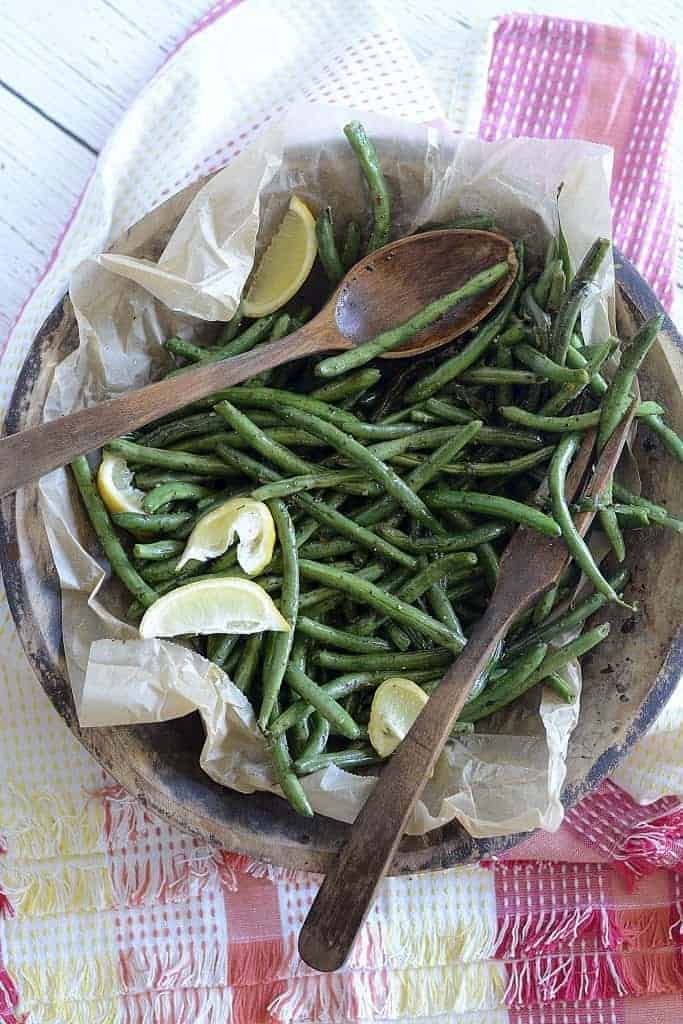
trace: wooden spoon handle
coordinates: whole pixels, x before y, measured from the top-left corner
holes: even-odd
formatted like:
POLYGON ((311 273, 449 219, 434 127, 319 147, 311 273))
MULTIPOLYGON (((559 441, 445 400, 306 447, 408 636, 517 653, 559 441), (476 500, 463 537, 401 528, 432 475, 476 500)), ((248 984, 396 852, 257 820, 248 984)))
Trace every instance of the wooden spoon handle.
POLYGON ((195 369, 130 392, 73 414, 10 436, 0 440, 0 497, 10 493, 56 468, 69 463, 77 456, 95 450, 113 438, 142 426, 221 389, 241 382, 263 371, 312 353, 323 348, 332 349, 339 347, 339 337, 314 320, 299 331, 274 342, 263 344, 245 354, 195 369))
POLYGON ((348 841, 324 880, 300 933, 299 952, 304 961, 317 970, 334 971, 345 963, 357 934, 373 901, 377 887, 387 871, 421 792, 432 771, 472 686, 489 661, 518 609, 508 616, 495 611, 493 601, 473 632, 466 646, 432 695, 407 735, 391 757, 355 822, 348 841))

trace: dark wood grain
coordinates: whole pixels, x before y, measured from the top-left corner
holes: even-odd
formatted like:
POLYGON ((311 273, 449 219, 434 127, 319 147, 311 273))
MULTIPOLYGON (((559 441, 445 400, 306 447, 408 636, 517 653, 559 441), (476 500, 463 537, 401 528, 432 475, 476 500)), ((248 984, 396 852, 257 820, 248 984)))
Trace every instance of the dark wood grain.
POLYGON ((479 271, 507 259, 510 273, 474 299, 462 303, 416 337, 410 352, 446 344, 488 315, 510 287, 516 268, 516 258, 510 241, 491 232, 447 230, 406 237, 371 254, 352 269, 322 311, 303 328, 280 340, 263 344, 245 354, 199 368, 188 369, 181 377, 172 377, 0 440, 0 498, 81 455, 95 450, 113 438, 139 428, 186 405, 280 365, 319 352, 347 349, 406 319, 433 300, 458 288, 479 271))
MULTIPOLYGON (((424 786, 433 773, 439 755, 477 678, 481 675, 512 624, 547 589, 556 583, 571 557, 563 540, 540 535, 531 529, 519 528, 514 534, 501 561, 499 579, 487 609, 476 624, 462 653, 457 657, 385 767, 356 820, 348 840, 331 871, 326 876, 300 932, 299 951, 303 960, 318 971, 338 970, 346 962, 358 932, 373 903, 377 887, 386 874, 424 786)), ((600 497, 621 455, 635 410, 635 403, 600 455, 590 486, 590 497, 600 497)), ((574 501, 591 459, 596 433, 590 430, 585 437, 566 481, 566 499, 574 501)), ((585 533, 595 512, 581 513, 580 532, 585 533)))

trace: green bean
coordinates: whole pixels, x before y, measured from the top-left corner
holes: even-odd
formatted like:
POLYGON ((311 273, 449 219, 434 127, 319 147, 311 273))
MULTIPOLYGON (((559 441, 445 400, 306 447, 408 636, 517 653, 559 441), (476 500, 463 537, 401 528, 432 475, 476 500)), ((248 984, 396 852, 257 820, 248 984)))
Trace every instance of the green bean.
MULTIPOLYGON (((490 477, 497 476, 509 476, 526 472, 530 469, 549 460, 554 450, 554 446, 547 446, 537 451, 528 453, 517 458, 499 462, 459 462, 447 464, 441 467, 441 472, 446 474, 490 477)), ((407 455, 397 458, 397 464, 409 466, 422 463, 419 457, 407 455)))
POLYGON ((646 510, 637 506, 617 503, 612 507, 614 507, 620 527, 627 529, 636 529, 649 527, 656 524, 652 523, 646 510))
POLYGON ((557 599, 559 588, 559 583, 548 589, 539 600, 534 607, 531 621, 534 626, 539 625, 545 621, 551 613, 557 599))
MULTIPOLYGON (((411 551, 418 554, 434 553, 438 552, 443 554, 474 549, 487 542, 499 539, 508 535, 510 530, 507 524, 492 522, 484 524, 456 535, 452 535, 442 538, 425 537, 405 538, 411 542, 411 551)), ((398 545, 397 531, 390 527, 385 527, 381 530, 388 537, 393 538, 393 542, 398 545)))
POLYGON ((422 501, 394 471, 370 452, 350 435, 346 434, 333 424, 313 415, 307 415, 294 408, 282 409, 283 418, 299 426, 306 423, 306 429, 334 448, 361 468, 366 470, 371 477, 379 482, 388 494, 417 520, 439 531, 439 525, 422 501))
POLYGON ((608 600, 615 601, 624 607, 628 607, 619 597, 609 582, 604 578, 587 545, 579 533, 573 521, 565 496, 565 484, 567 472, 574 455, 580 444, 581 439, 579 434, 573 433, 565 436, 560 442, 553 457, 548 476, 548 481, 551 503, 554 519, 559 526, 566 544, 574 560, 592 583, 596 590, 604 595, 608 600))
POLYGON ((347 224, 341 256, 341 260, 344 271, 347 272, 358 260, 360 252, 361 238, 361 232, 358 223, 354 220, 350 220, 347 224))
MULTIPOLYGON (((601 413, 599 409, 594 411, 561 417, 546 416, 530 412, 520 408, 513 407, 503 407, 499 410, 503 417, 510 422, 545 432, 555 432, 564 433, 587 430, 598 425, 601 413)), ((653 402, 642 402, 636 411, 637 416, 647 416, 653 414, 658 404, 653 402)))
POLYGON ((683 438, 664 422, 660 415, 650 415, 643 417, 643 421, 659 438, 670 454, 680 462, 683 462, 683 438))
POLYGON ((163 345, 171 354, 183 358, 192 363, 200 361, 206 353, 205 349, 179 337, 170 337, 163 345))
POLYGON ((537 279, 533 286, 532 291, 534 298, 541 308, 545 308, 548 301, 553 276, 562 265, 560 261, 556 260, 552 260, 547 262, 541 274, 537 279))
POLYGON ((228 342, 206 352, 202 358, 202 365, 220 361, 241 354, 250 350, 257 344, 268 337, 276 321, 276 314, 270 314, 255 321, 244 331, 228 342))
POLYGON ((589 380, 589 374, 583 369, 572 369, 565 366, 561 366, 529 345, 522 344, 515 347, 514 356, 525 365, 535 372, 554 382, 578 384, 583 385, 587 384, 589 380))
POLYGON ((485 291, 507 274, 509 270, 508 262, 500 262, 475 275, 461 287, 432 301, 405 321, 338 355, 331 356, 318 363, 315 368, 315 374, 324 377, 333 377, 365 364, 388 350, 394 349, 443 316, 455 306, 485 291))
POLYGON ((286 671, 286 678, 289 685, 299 696, 314 708, 329 721, 332 727, 348 739, 357 739, 360 733, 358 726, 344 708, 321 687, 302 671, 290 664, 286 671))
POLYGON ((419 426, 408 424, 383 424, 367 423, 361 420, 352 413, 325 402, 319 401, 307 395, 296 394, 283 389, 242 385, 218 393, 210 400, 215 404, 223 400, 231 401, 240 406, 264 408, 271 412, 275 411, 279 414, 283 409, 291 407, 303 412, 315 415, 330 422, 359 440, 378 441, 401 437, 419 431, 419 426))
POLYGON ((140 513, 112 513, 111 518, 115 525, 132 533, 144 536, 155 537, 160 534, 171 533, 184 526, 191 523, 194 517, 188 513, 164 513, 153 515, 147 515, 140 513))
POLYGON ((156 561, 180 554, 185 549, 185 542, 176 540, 158 540, 151 543, 138 543, 133 546, 133 557, 137 559, 156 561))
POLYGON ((429 494, 427 498, 429 505, 437 509, 464 509, 482 515, 486 515, 515 522, 529 527, 549 536, 560 536, 560 529, 557 523, 551 518, 532 506, 496 495, 458 490, 438 489, 429 494))
POLYGON ((402 586, 396 591, 396 596, 407 603, 411 604, 431 587, 432 583, 461 574, 463 570, 470 570, 476 566, 478 560, 475 552, 459 551, 434 560, 414 575, 402 586))
POLYGON ((357 546, 355 541, 349 540, 334 540, 332 541, 315 542, 303 544, 299 548, 299 552, 302 557, 320 561, 324 561, 336 558, 356 550, 357 546))
POLYGON ((616 498, 620 501, 642 507, 647 511, 649 516, 656 525, 669 527, 677 532, 683 532, 683 519, 672 516, 666 508, 631 492, 615 480, 613 487, 616 498))
POLYGON ((373 214, 373 225, 366 251, 371 252, 385 245, 389 241, 391 221, 391 201, 390 196, 375 147, 368 137, 362 124, 353 120, 344 127, 344 132, 359 161, 360 166, 367 183, 373 214))
POLYGON ((305 616, 299 616, 297 623, 297 631, 308 637, 328 646, 342 650, 361 653, 385 650, 390 650, 390 645, 385 641, 378 638, 361 636, 332 627, 305 616))
POLYGON ((464 643, 466 639, 460 621, 452 605, 445 588, 440 582, 435 582, 430 587, 428 593, 429 604, 435 617, 455 633, 460 636, 464 643))
MULTIPOLYGON (((474 421, 465 425, 457 432, 447 431, 451 436, 425 460, 420 462, 407 477, 406 482, 413 492, 417 493, 442 471, 445 463, 479 435, 482 427, 481 421, 474 421)), ((381 522, 396 511, 396 502, 390 497, 385 496, 363 511, 355 518, 358 525, 370 525, 381 522)), ((376 455, 379 445, 372 450, 376 455)), ((410 439, 418 437, 420 435, 411 435, 410 439)))
POLYGON ((553 323, 550 341, 550 355, 557 363, 564 365, 572 333, 581 310, 590 295, 596 290, 595 277, 610 247, 610 242, 606 239, 598 238, 590 247, 572 279, 559 307, 557 315, 553 323))
POLYGON ((462 649, 461 639, 441 623, 425 613, 359 576, 335 569, 324 564, 302 559, 300 563, 302 576, 332 587, 337 586, 339 591, 362 603, 366 604, 402 625, 414 627, 419 633, 456 652, 462 649))
POLYGON ((240 301, 232 317, 223 327, 218 339, 218 345, 222 346, 231 341, 236 335, 243 321, 242 306, 240 301))
POLYGON ((540 666, 533 674, 530 681, 533 685, 544 680, 548 676, 562 668, 574 659, 581 657, 607 637, 610 631, 610 623, 606 622, 588 631, 566 645, 547 654, 540 666))
POLYGON ((326 275, 331 284, 335 287, 340 282, 344 275, 344 271, 334 236, 331 207, 327 206, 321 212, 316 221, 316 233, 318 245, 318 254, 326 275))
POLYGON ((158 598, 157 594, 134 569, 114 530, 106 508, 94 484, 88 462, 85 456, 79 456, 71 464, 71 470, 92 526, 114 573, 134 597, 145 607, 149 607, 158 598))
POLYGON ((295 474, 306 474, 317 472, 317 466, 301 458, 282 445, 275 441, 270 437, 247 416, 226 400, 216 406, 216 412, 246 441, 261 455, 288 473, 295 474))
POLYGON ((544 684, 555 692, 557 696, 567 704, 573 704, 577 698, 562 676, 557 672, 550 672, 544 680, 544 684))
POLYGON ((294 763, 294 767, 299 775, 307 775, 317 771, 325 770, 329 766, 333 765, 339 768, 348 769, 380 764, 382 760, 369 744, 362 747, 350 748, 341 751, 324 753, 304 759, 299 757, 294 763))
POLYGON ((518 698, 537 682, 530 682, 542 664, 547 652, 547 645, 539 643, 520 656, 513 666, 488 687, 476 698, 465 705, 459 717, 460 721, 473 723, 494 713, 518 698))
POLYGON ((631 391, 637 372, 661 329, 664 319, 663 314, 646 321, 636 334, 629 347, 622 355, 620 364, 602 400, 597 440, 598 452, 602 449, 632 404, 631 391))
POLYGON ((180 557, 172 557, 161 560, 145 563, 139 567, 139 574, 147 583, 155 584, 174 579, 181 581, 188 579, 202 571, 205 566, 204 562, 192 559, 185 564, 179 572, 178 566, 180 561, 180 557))
POLYGON ((218 459, 208 456, 201 456, 186 452, 172 451, 151 447, 121 439, 117 439, 107 443, 106 449, 121 455, 126 459, 132 462, 186 472, 194 473, 204 476, 225 476, 225 465, 218 459))
POLYGON ((364 392, 377 383, 381 377, 381 371, 374 368, 366 368, 352 373, 341 379, 331 381, 311 392, 310 397, 327 402, 334 402, 364 392))
POLYGON ((174 472, 169 470, 140 470, 135 473, 135 480, 136 486, 145 490, 151 490, 158 485, 167 483, 200 484, 206 483, 206 478, 200 475, 196 474, 174 472))
POLYGON ((144 497, 142 504, 143 513, 153 514, 174 501, 196 501, 200 499, 215 496, 215 492, 201 485, 171 481, 171 482, 159 484, 144 497))
MULTIPOLYGON (((608 385, 598 371, 614 350, 614 339, 610 338, 601 345, 595 347, 596 351, 591 357, 590 361, 570 343, 567 353, 567 363, 571 366, 585 369, 589 376, 589 385, 593 393, 599 398, 606 392, 608 385)), ((553 415, 561 411, 567 404, 575 399, 584 389, 585 385, 564 384, 540 409, 541 415, 553 415)))
POLYGON ((574 368, 586 368, 591 374, 589 385, 594 395, 599 398, 605 394, 608 384, 598 371, 604 362, 613 351, 615 342, 618 344, 618 339, 609 338, 601 345, 593 346, 593 353, 589 361, 585 354, 577 348, 575 335, 572 339, 567 354, 567 363, 574 368))
POLYGON ((282 791, 294 809, 300 814, 307 817, 312 817, 314 812, 303 788, 292 767, 292 762, 285 735, 280 735, 276 737, 269 737, 266 742, 278 783, 282 791))
MULTIPOLYGON (((251 492, 251 496, 256 500, 265 501, 272 497, 287 497, 291 495, 298 495, 303 491, 330 488, 339 488, 343 485, 349 483, 362 484, 366 479, 359 471, 351 470, 343 470, 317 473, 290 477, 263 485, 251 492)), ((372 487, 366 487, 364 491, 372 493, 372 487)))
POLYGON ((251 687, 258 662, 260 654, 263 636, 262 634, 257 633, 247 637, 242 655, 233 675, 233 682, 240 691, 247 694, 251 687))
POLYGON ((322 649, 315 652, 313 656, 313 662, 320 667, 347 673, 383 672, 387 675, 397 671, 408 672, 427 669, 433 670, 447 667, 453 660, 453 652, 446 650, 411 652, 393 652, 373 654, 340 654, 339 652, 322 649))
MULTIPOLYGON (((495 395, 495 402, 496 406, 507 405, 512 404, 514 397, 513 386, 508 382, 501 382, 496 386, 495 395)), ((499 344, 496 350, 496 364, 498 369, 505 370, 510 370, 513 366, 513 357, 511 349, 499 344)))
MULTIPOLYGON (((538 434, 532 434, 526 431, 518 431, 505 427, 494 427, 482 426, 477 435, 477 443, 491 445, 497 447, 506 447, 518 448, 522 450, 533 450, 543 447, 544 441, 538 434)), ((420 431, 400 439, 405 445, 403 450, 407 451, 440 444, 453 436, 452 431, 449 427, 434 427, 430 429, 420 431)), ((478 422, 470 417, 465 421, 460 419, 452 421, 461 424, 473 422, 478 422)), ((380 446, 373 446, 373 450, 381 457, 385 457, 377 450, 380 446)))
MULTIPOLYGON (((310 759, 324 753, 329 738, 330 730, 330 722, 317 712, 314 712, 311 717, 311 724, 308 739, 306 743, 301 749, 298 754, 298 760, 304 763, 310 759)), ((295 729, 303 723, 296 723, 294 727, 295 729)))
POLYGON ((547 309, 550 313, 556 313, 559 311, 566 289, 568 279, 562 266, 556 268, 552 275, 551 284, 546 305, 547 309))
POLYGON ((463 373, 481 358, 495 338, 500 334, 517 302, 523 277, 524 254, 522 243, 517 243, 518 272, 514 282, 497 311, 479 329, 474 338, 455 355, 441 363, 434 370, 418 380, 406 393, 405 398, 406 402, 418 402, 431 397, 446 384, 463 373))
MULTIPOLYGON (((251 446, 237 433, 224 430, 195 440, 190 439, 183 443, 184 448, 189 452, 214 452, 218 444, 226 444, 241 451, 251 446)), ((294 446, 302 446, 320 448, 320 442, 307 432, 287 427, 265 427, 262 432, 273 441, 289 447, 294 446)), ((256 417, 249 416, 252 422, 256 424, 256 417)))
POLYGON ((220 667, 224 666, 229 656, 236 646, 240 638, 238 636, 229 634, 212 634, 207 639, 207 658, 212 661, 220 667))
MULTIPOLYGON (((367 528, 339 512, 328 503, 321 502, 305 494, 298 494, 295 499, 297 504, 307 512, 310 517, 347 537, 355 543, 377 554, 411 568, 415 565, 415 559, 400 550, 367 528)), ((242 453, 232 452, 220 445, 218 451, 221 457, 247 474, 268 482, 276 479, 278 474, 242 453)))
POLYGON ((262 677, 262 698, 258 721, 260 728, 265 732, 273 712, 288 663, 297 619, 299 599, 299 570, 295 530, 285 504, 279 499, 273 499, 267 504, 275 524, 283 562, 283 580, 280 604, 280 611, 290 627, 290 631, 274 633, 269 636, 264 661, 262 677))
POLYGON ((288 313, 283 313, 278 316, 269 335, 268 341, 274 341, 286 336, 293 331, 293 319, 288 313))
MULTIPOLYGON (((616 510, 612 507, 605 507, 599 510, 598 514, 599 522, 606 537, 618 562, 623 562, 626 556, 626 547, 617 516, 616 510)), ((613 475, 604 488, 602 498, 611 506, 613 501, 613 475)))
MULTIPOLYGON (((361 673, 355 672, 338 676, 320 687, 328 697, 338 700, 343 699, 351 694, 362 690, 375 688, 386 676, 386 672, 380 671, 361 673)), ((314 713, 314 707, 304 700, 300 700, 292 704, 273 721, 270 729, 271 735, 279 735, 287 731, 300 721, 304 720, 314 713)))
MULTIPOLYGON (((307 744, 309 737, 309 728, 308 719, 296 724, 291 731, 291 740, 292 748, 295 758, 298 758, 307 744)), ((295 692, 290 689, 290 695, 295 692)))
POLYGON ((464 382, 479 385, 497 385, 501 384, 524 385, 532 385, 545 382, 546 377, 538 374, 516 369, 502 369, 495 367, 480 367, 468 371, 459 378, 464 382))

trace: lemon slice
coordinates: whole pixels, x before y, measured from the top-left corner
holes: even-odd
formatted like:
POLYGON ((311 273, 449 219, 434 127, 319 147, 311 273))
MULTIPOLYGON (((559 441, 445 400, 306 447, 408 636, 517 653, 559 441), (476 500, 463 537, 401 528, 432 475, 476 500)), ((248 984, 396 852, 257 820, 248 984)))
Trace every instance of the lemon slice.
POLYGON ((372 702, 368 730, 368 737, 373 747, 381 757, 387 757, 392 754, 408 732, 424 706, 428 700, 427 694, 415 683, 410 678, 392 677, 385 680, 377 689, 372 702))
POLYGON ((243 315, 253 318, 264 316, 278 309, 294 296, 309 275, 317 253, 317 244, 314 217, 306 205, 297 196, 293 195, 286 213, 277 231, 262 256, 253 276, 246 295, 242 300, 243 315))
POLYGON ((237 549, 237 559, 240 566, 248 575, 257 575, 271 562, 276 535, 272 515, 265 503, 245 497, 230 499, 202 517, 197 523, 191 533, 177 567, 178 572, 189 560, 205 561, 222 555, 234 542, 235 536, 239 538, 237 549))
POLYGON ((236 634, 251 634, 265 631, 288 632, 290 627, 264 589, 253 581, 234 578, 217 578, 193 581, 159 598, 145 612, 139 627, 140 635, 145 638, 219 633, 236 634))
POLYGON ((138 513, 142 511, 142 502, 145 496, 144 492, 136 488, 133 483, 133 474, 122 456, 105 451, 97 475, 97 487, 101 497, 110 512, 133 512, 138 513))

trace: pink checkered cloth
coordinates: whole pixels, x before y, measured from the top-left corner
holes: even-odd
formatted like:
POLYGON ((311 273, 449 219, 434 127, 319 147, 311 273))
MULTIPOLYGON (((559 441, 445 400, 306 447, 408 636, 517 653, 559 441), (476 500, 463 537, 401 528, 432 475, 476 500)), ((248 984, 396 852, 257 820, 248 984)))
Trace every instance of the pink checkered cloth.
MULTIPOLYGON (((227 852, 207 850, 151 815, 108 779, 95 799, 102 814, 102 835, 91 839, 102 873, 101 916, 112 920, 116 957, 80 948, 84 977, 92 956, 99 956, 102 993, 86 1008, 75 1005, 69 1021, 132 1024, 256 1024, 271 1022, 413 1021, 472 1024, 676 1024, 683 1022, 683 810, 673 797, 642 807, 609 781, 570 812, 558 834, 534 836, 500 860, 469 869, 388 881, 345 970, 332 976, 315 975, 296 956, 296 935, 317 888, 317 878, 274 870, 227 852)), ((521 135, 548 137, 583 136, 615 147, 614 193, 615 241, 639 268, 667 307, 672 302, 675 224, 667 152, 680 78, 674 52, 664 41, 613 28, 525 15, 510 15, 496 24, 481 135, 488 140, 521 135)), ((22 1022, 21 999, 31 997, 37 1009, 31 1020, 56 1022, 47 1005, 56 985, 68 1001, 70 980, 46 973, 29 994, 29 981, 41 973, 23 968, 22 950, 36 917, 17 931, 5 967, 0 940, 0 1023, 22 1022)), ((0 891, 0 917, 13 914, 12 901, 0 891)))

